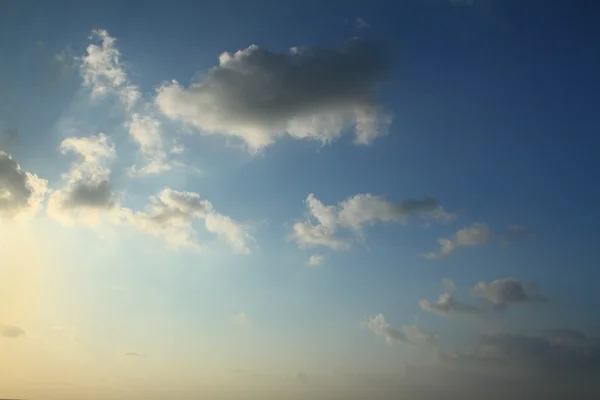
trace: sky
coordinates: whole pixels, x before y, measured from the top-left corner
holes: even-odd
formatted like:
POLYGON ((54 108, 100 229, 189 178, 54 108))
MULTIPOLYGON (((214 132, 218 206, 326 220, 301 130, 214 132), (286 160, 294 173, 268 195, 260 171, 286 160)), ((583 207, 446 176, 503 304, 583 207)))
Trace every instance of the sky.
POLYGON ((600 241, 598 107, 600 50, 599 5, 592 1, 491 0, 311 1, 258 1, 141 2, 8 1, 0 2, 0 372, 0 398, 41 399, 416 399, 599 398, 600 336, 597 246, 600 241))

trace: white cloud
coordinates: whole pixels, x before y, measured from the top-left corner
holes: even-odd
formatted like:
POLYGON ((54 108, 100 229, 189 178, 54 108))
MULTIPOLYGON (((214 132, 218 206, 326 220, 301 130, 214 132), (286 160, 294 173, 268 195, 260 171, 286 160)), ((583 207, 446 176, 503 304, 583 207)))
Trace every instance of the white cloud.
POLYGON ((381 47, 355 39, 336 50, 331 49, 294 47, 287 53, 274 53, 254 45, 234 53, 224 53, 220 55, 218 64, 187 88, 175 81, 164 85, 157 91, 156 104, 165 116, 194 128, 201 134, 216 134, 239 138, 246 144, 251 152, 256 152, 272 144, 278 136, 286 134, 297 139, 312 139, 328 142, 338 137, 349 128, 355 128, 355 143, 366 144, 386 134, 393 117, 380 109, 379 105, 374 102, 376 86, 388 71, 388 58, 381 47))
POLYGON ((453 235, 452 239, 442 238, 438 239, 438 242, 441 248, 436 252, 431 252, 423 254, 424 258, 432 260, 444 258, 453 253, 457 248, 462 246, 473 247, 488 243, 494 238, 491 229, 485 224, 479 223, 475 223, 470 226, 460 229, 453 235))
MULTIPOLYGON (((120 58, 121 54, 116 45, 116 39, 108 34, 106 30, 94 30, 90 38, 99 40, 101 44, 90 44, 81 60, 80 70, 84 86, 90 88, 92 98, 99 98, 109 94, 116 95, 125 108, 128 120, 125 125, 128 129, 130 138, 140 146, 140 152, 146 164, 140 168, 132 167, 130 172, 134 175, 141 175, 156 174, 173 169, 180 164, 170 160, 164 146, 161 128, 161 123, 154 113, 152 104, 141 102, 142 95, 137 87, 130 83, 124 66, 120 58)), ((176 150, 170 154, 177 154, 176 150)))
POLYGON ((214 233, 225 240, 236 252, 243 254, 249 254, 250 250, 247 243, 254 240, 242 225, 227 216, 226 216, 213 212, 205 216, 205 226, 208 231, 214 233))
POLYGON ((160 173, 172 169, 174 165, 168 162, 161 134, 161 123, 157 119, 150 115, 142 115, 134 113, 127 125, 129 131, 130 137, 140 145, 141 153, 146 163, 142 168, 136 171, 135 167, 131 170, 135 173, 143 175, 160 173))
POLYGON ((133 221, 137 228, 150 235, 163 238, 169 247, 175 249, 179 248, 202 249, 197 240, 197 234, 192 224, 194 220, 204 220, 207 231, 211 232, 222 238, 237 252, 244 254, 250 254, 248 243, 254 240, 246 231, 243 226, 229 217, 216 213, 209 201, 201 199, 199 194, 192 192, 179 192, 165 187, 157 196, 151 197, 145 212, 135 213, 133 221))
POLYGON ((428 346, 434 344, 434 336, 427 332, 416 326, 411 326, 403 325, 401 329, 396 328, 390 325, 386 320, 383 314, 378 314, 368 319, 369 320, 363 325, 377 335, 383 337, 388 345, 391 345, 397 342, 401 342, 410 343, 417 346, 428 346))
POLYGON ((44 196, 47 191, 47 181, 38 177, 31 173, 22 171, 20 166, 16 162, 9 154, 0 151, 0 217, 11 218, 25 218, 33 216, 39 209, 43 201, 44 196))
POLYGON ((239 326, 246 326, 250 324, 250 318, 244 313, 243 312, 239 312, 231 317, 230 319, 231 323, 232 323, 239 326))
POLYGON ((454 215, 447 212, 439 205, 436 199, 430 198, 404 200, 397 203, 391 203, 382 196, 376 196, 368 193, 354 195, 335 205, 325 205, 311 193, 306 200, 308 215, 308 220, 294 224, 292 233, 289 237, 295 240, 302 247, 319 246, 326 246, 335 250, 346 249, 349 245, 348 240, 336 236, 336 232, 341 229, 353 231, 361 240, 364 236, 364 227, 380 222, 407 223, 410 217, 414 217, 429 220, 454 220, 454 215))
POLYGON ((295 240, 300 248, 308 248, 318 246, 323 246, 328 247, 334 250, 343 250, 349 248, 349 244, 347 240, 336 237, 333 232, 322 225, 314 225, 310 222, 298 222, 293 225, 293 232, 288 236, 288 240, 295 240))
POLYGON ((120 59, 121 54, 116 47, 116 39, 108 34, 107 30, 94 30, 89 38, 99 40, 101 44, 90 44, 86 49, 86 54, 81 57, 80 71, 83 81, 83 85, 91 89, 92 98, 98 98, 111 93, 116 94, 129 110, 132 108, 141 96, 137 88, 128 82, 127 76, 120 59))
POLYGON ((479 282, 472 290, 474 296, 482 298, 486 300, 498 308, 505 308, 510 305, 517 304, 537 302, 546 302, 547 300, 544 296, 540 295, 532 284, 524 283, 512 278, 496 279, 490 283, 484 282, 479 282))
POLYGON ((315 266, 313 267, 321 266, 324 260, 324 256, 323 255, 315 254, 310 256, 308 262, 307 262, 309 266, 315 266))

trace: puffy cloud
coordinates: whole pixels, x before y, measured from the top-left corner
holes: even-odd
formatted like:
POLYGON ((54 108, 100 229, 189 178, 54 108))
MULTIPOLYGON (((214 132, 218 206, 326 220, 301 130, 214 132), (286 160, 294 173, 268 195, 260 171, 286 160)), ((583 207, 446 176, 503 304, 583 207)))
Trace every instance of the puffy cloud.
POLYGON ((428 346, 434 344, 434 336, 430 333, 424 331, 420 328, 416 326, 411 326, 403 325, 401 329, 396 328, 390 325, 386 320, 383 314, 378 314, 368 319, 369 320, 363 325, 377 335, 383 337, 388 345, 391 345, 397 342, 401 342, 410 343, 417 346, 428 346))
MULTIPOLYGON (((171 170, 174 164, 168 162, 161 133, 161 123, 157 119, 150 115, 143 115, 135 113, 131 115, 131 119, 127 124, 129 132, 131 138, 139 144, 141 153, 146 162, 145 166, 137 171, 132 171, 142 175, 159 173, 165 171, 171 170)), ((178 152, 178 150, 170 152, 174 154, 178 152)))
POLYGON ((364 227, 380 222, 406 223, 410 217, 414 217, 429 220, 454 220, 454 215, 445 211, 435 198, 409 199, 394 203, 388 201, 382 196, 378 196, 367 193, 354 195, 335 205, 325 205, 311 193, 306 200, 308 215, 309 220, 296 223, 293 227, 293 233, 289 236, 296 240, 300 246, 315 246, 320 245, 329 247, 336 250, 348 248, 348 240, 336 237, 335 232, 340 229, 351 230, 361 238, 364 236, 364 227))
POLYGON ((245 228, 240 224, 229 217, 213 212, 205 216, 205 228, 209 231, 224 239, 236 252, 243 254, 249 254, 250 250, 248 246, 248 242, 255 240, 247 233, 245 228))
POLYGON ((5 338, 17 338, 21 336, 25 335, 25 331, 19 327, 12 325, 10 325, 0 324, 0 336, 1 336, 5 338))
POLYGON ((108 34, 107 30, 93 30, 90 39, 94 39, 100 42, 99 44, 91 44, 87 46, 86 52, 81 58, 80 71, 84 86, 90 88, 92 97, 97 98, 104 96, 110 93, 118 95, 121 101, 126 105, 128 109, 134 106, 141 96, 137 88, 128 82, 127 75, 120 60, 121 55, 116 46, 116 39, 108 34))
POLYGON ((453 235, 452 239, 442 238, 438 239, 438 243, 440 247, 439 251, 422 254, 424 258, 432 260, 444 258, 453 253, 457 247, 473 247, 488 243, 494 238, 491 230, 486 224, 480 223, 475 223, 470 226, 460 229, 453 235))
POLYGON ((43 201, 44 196, 47 191, 47 181, 36 176, 28 172, 22 171, 21 168, 13 158, 7 153, 0 151, 0 217, 11 218, 29 217, 36 213, 39 209, 43 201))
POLYGON ((388 72, 389 59, 381 47, 355 38, 338 49, 293 47, 288 53, 275 53, 254 45, 234 53, 226 52, 220 55, 218 64, 187 88, 175 81, 164 85, 158 89, 155 102, 164 115, 196 129, 200 134, 217 134, 239 138, 245 142, 251 152, 256 152, 272 144, 278 136, 286 134, 297 139, 312 139, 328 142, 338 137, 349 128, 355 127, 355 143, 367 144, 386 133, 393 119, 391 114, 383 112, 374 99, 377 85, 388 72))
POLYGON ((72 164, 69 173, 62 175, 66 185, 61 189, 54 191, 49 198, 47 211, 49 216, 58 220, 65 224, 70 225, 77 222, 92 225, 98 224, 111 210, 116 211, 115 217, 118 213, 119 209, 118 205, 119 201, 110 184, 110 171, 105 164, 117 156, 113 145, 109 143, 108 139, 103 133, 89 137, 77 138, 68 138, 62 141, 60 149, 64 154, 72 152, 77 154, 78 160, 72 164))
POLYGON ((472 291, 475 296, 482 298, 489 302, 498 308, 504 308, 510 305, 517 304, 537 302, 545 302, 548 300, 538 293, 533 285, 521 282, 512 278, 496 279, 490 283, 480 282, 474 287, 472 291))
POLYGON ((419 303, 420 307, 425 311, 431 312, 439 315, 446 316, 457 314, 476 316, 480 315, 483 312, 480 308, 456 301, 450 293, 442 293, 436 302, 431 303, 427 300, 421 300, 419 303))
POLYGON ((324 260, 324 256, 317 254, 315 254, 310 256, 308 261, 308 265, 316 267, 317 266, 321 266, 324 260))
POLYGON ((137 228, 150 235, 163 238, 169 247, 176 249, 180 248, 201 249, 197 241, 197 234, 192 224, 194 220, 204 220, 206 230, 224 239, 236 251, 243 254, 251 253, 247 244, 254 239, 248 234, 243 226, 229 217, 216 213, 209 201, 201 199, 199 194, 192 192, 183 192, 165 188, 156 196, 152 196, 144 212, 136 213, 133 217, 133 223, 137 228))

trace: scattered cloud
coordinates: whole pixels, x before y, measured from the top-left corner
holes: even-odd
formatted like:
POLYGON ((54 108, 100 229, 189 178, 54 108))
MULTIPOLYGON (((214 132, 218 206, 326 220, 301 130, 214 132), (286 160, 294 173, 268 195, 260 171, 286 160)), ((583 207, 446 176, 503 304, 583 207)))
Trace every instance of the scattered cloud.
POLYGON ((324 246, 337 250, 349 248, 349 239, 336 237, 336 233, 339 229, 352 231, 359 239, 363 239, 365 227, 380 223, 395 223, 406 224, 411 217, 436 221, 452 221, 456 216, 444 210, 435 198, 409 199, 394 203, 387 201, 384 196, 378 196, 367 193, 354 195, 335 205, 325 205, 311 193, 306 200, 308 215, 308 220, 296 223, 293 227, 293 233, 288 237, 295 240, 301 247, 324 246))
POLYGON ((166 117, 179 121, 203 134, 218 134, 241 139, 253 154, 273 143, 278 137, 286 134, 296 139, 314 139, 325 143, 336 139, 349 128, 355 128, 355 144, 367 144, 379 137, 385 135, 393 119, 391 114, 383 111, 375 101, 377 84, 387 75, 389 68, 389 58, 381 46, 354 39, 337 49, 294 47, 287 53, 276 53, 253 45, 233 53, 224 52, 220 55, 218 65, 209 70, 199 79, 186 87, 175 81, 163 85, 157 91, 155 103, 166 117))
POLYGON ((135 352, 124 352, 123 355, 129 357, 134 357, 143 358, 147 357, 147 354, 143 353, 135 352))
POLYGON ((309 266, 318 267, 316 266, 321 266, 324 260, 324 256, 323 255, 315 254, 310 256, 308 262, 307 262, 309 266))
POLYGON ((298 382, 302 384, 306 384, 309 383, 309 376, 307 373, 303 372, 300 372, 296 373, 295 377, 298 382))
POLYGON ((449 291, 452 292, 456 290, 456 286, 454 282, 451 278, 443 278, 442 282, 442 286, 449 291))
POLYGON ((40 208, 47 190, 47 181, 31 173, 22 171, 20 166, 10 155, 4 152, 0 151, 0 217, 11 218, 19 218, 30 217, 36 213, 40 208))
POLYGON ((369 28, 372 26, 365 21, 365 20, 360 17, 356 17, 355 21, 354 22, 354 27, 358 29, 362 29, 369 28))
POLYGON ((431 312, 442 316, 457 315, 479 316, 484 312, 480 308, 459 302, 453 298, 452 293, 442 293, 436 302, 431 303, 427 300, 421 300, 419 303, 420 307, 425 311, 431 312))
POLYGON ((4 337, 5 338, 17 338, 22 336, 25 335, 25 331, 19 327, 12 325, 0 324, 0 336, 4 337))
POLYGON ((145 212, 136 213, 133 218, 134 225, 146 233, 156 237, 162 237, 172 249, 187 248, 199 250, 201 246, 197 243, 197 234, 192 224, 195 219, 204 220, 206 230, 222 238, 237 252, 244 254, 249 254, 250 250, 248 246, 249 242, 254 241, 252 237, 241 224, 229 217, 217 213, 209 201, 201 199, 199 194, 192 192, 183 192, 165 188, 156 196, 151 197, 145 212))
POLYGON ((323 246, 328 247, 334 250, 343 250, 350 247, 348 240, 339 238, 336 237, 333 232, 322 225, 315 225, 308 221, 295 223, 293 226, 293 232, 288 236, 288 240, 295 240, 300 248, 308 248, 318 246, 323 246))
POLYGON ((250 324, 250 319, 245 313, 241 312, 239 312, 231 317, 230 320, 234 325, 242 326, 246 326, 250 324))
POLYGON ((518 225, 510 225, 505 237, 509 240, 511 240, 525 238, 530 237, 535 235, 534 231, 525 227, 518 225))
POLYGON ((420 328, 416 326, 410 326, 404 325, 399 329, 392 326, 387 322, 383 314, 378 314, 369 318, 369 320, 363 325, 375 334, 383 337, 388 345, 391 345, 398 342, 410 343, 419 347, 432 345, 434 342, 434 336, 430 333, 424 331, 420 328))
MULTIPOLYGON (((125 125, 128 129, 130 138, 140 146, 141 155, 145 163, 140 169, 134 165, 130 170, 131 175, 141 175, 158 174, 183 165, 170 159, 165 147, 161 127, 161 123, 154 110, 153 104, 142 101, 142 95, 138 87, 130 83, 125 67, 121 59, 121 54, 116 45, 116 39, 104 30, 93 30, 90 39, 99 42, 98 44, 91 44, 87 47, 85 55, 81 58, 80 71, 83 81, 83 86, 90 88, 91 99, 98 99, 110 94, 116 95, 125 109, 128 119, 125 125)), ((169 154, 177 154, 176 151, 169 154)))
POLYGON ((453 253, 457 247, 473 247, 489 243, 493 238, 492 232, 486 224, 480 223, 475 223, 470 226, 460 229, 453 235, 452 239, 442 238, 438 239, 438 243, 440 247, 439 251, 422 254, 424 258, 432 260, 444 258, 453 253))
POLYGON ((53 192, 49 197, 47 211, 49 216, 67 225, 78 223, 93 225, 101 223, 111 210, 118 210, 119 199, 110 182, 110 170, 106 165, 116 157, 115 148, 104 134, 100 133, 89 137, 64 139, 59 147, 62 153, 75 153, 78 158, 71 166, 69 173, 62 175, 66 186, 53 192))
POLYGON ((489 302, 498 308, 502 309, 515 304, 547 302, 546 298, 538 293, 534 285, 521 282, 512 278, 496 279, 490 283, 483 282, 479 282, 472 290, 473 295, 481 298, 489 302))
POLYGON ((600 365, 600 343, 598 339, 588 337, 585 333, 571 330, 568 337, 576 336, 577 340, 557 340, 551 335, 528 335, 504 333, 500 333, 481 336, 478 342, 465 351, 443 354, 443 360, 448 361, 457 361, 465 363, 493 364, 518 370, 526 369, 534 373, 548 373, 555 372, 564 378, 564 373, 579 374, 583 372, 599 371, 600 365))

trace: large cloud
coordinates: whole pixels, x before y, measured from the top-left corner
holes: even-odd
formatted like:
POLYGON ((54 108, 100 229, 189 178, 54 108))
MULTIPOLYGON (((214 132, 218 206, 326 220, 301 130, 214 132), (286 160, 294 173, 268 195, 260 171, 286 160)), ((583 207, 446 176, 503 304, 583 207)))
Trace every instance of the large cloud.
POLYGON ((328 142, 338 137, 348 128, 355 128, 355 143, 366 144, 387 133, 388 128, 392 121, 391 114, 383 112, 375 100, 376 86, 388 72, 389 61, 382 47, 355 38, 338 49, 293 47, 288 53, 275 53, 254 45, 234 53, 222 53, 219 58, 219 64, 211 69, 197 81, 186 87, 174 81, 159 88, 156 98, 156 104, 167 117, 180 121, 204 134, 218 134, 235 137, 243 140, 251 151, 257 151, 273 143, 277 137, 286 134, 297 139, 308 138, 328 142))
POLYGON ((378 223, 397 223, 406 224, 411 217, 429 220, 452 220, 456 217, 442 208, 436 199, 427 197, 422 199, 409 199, 394 203, 390 202, 384 197, 367 193, 354 195, 335 205, 325 205, 311 193, 306 200, 308 219, 304 221, 295 223, 289 238, 295 240, 301 247, 324 246, 337 250, 344 249, 349 246, 349 239, 336 237, 336 232, 340 230, 349 230, 362 239, 365 227, 378 223))
POLYGON ((44 180, 28 172, 24 172, 12 157, 7 153, 0 151, 0 217, 5 217, 9 218, 25 216, 30 216, 38 210, 42 202, 47 189, 47 181, 44 180))

